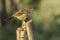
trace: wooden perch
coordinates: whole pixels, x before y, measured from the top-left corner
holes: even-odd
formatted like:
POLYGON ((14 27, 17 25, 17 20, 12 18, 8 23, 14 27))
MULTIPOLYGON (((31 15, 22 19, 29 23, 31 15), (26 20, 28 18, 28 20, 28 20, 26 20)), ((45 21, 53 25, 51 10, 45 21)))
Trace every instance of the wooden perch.
POLYGON ((32 21, 32 19, 27 22, 25 23, 28 24, 32 22, 32 21))
POLYGON ((25 25, 27 26, 26 27, 28 38, 28 40, 34 40, 32 32, 32 30, 29 23, 25 25))
POLYGON ((16 32, 17 40, 18 40, 22 39, 20 38, 21 34, 21 28, 17 28, 16 32))
POLYGON ((25 40, 26 38, 25 39, 26 34, 26 30, 24 26, 22 26, 21 35, 21 40, 25 40))
POLYGON ((26 30, 24 26, 23 28, 17 28, 16 32, 17 36, 17 40, 25 40, 26 38, 25 39, 26 34, 26 30))
MULTIPOLYGON (((25 23, 25 21, 22 26, 22 31, 21 31, 21 40, 26 40, 26 30, 28 34, 31 35, 31 32, 30 32, 31 30, 28 28, 28 26, 25 25, 28 25, 29 23, 31 23, 32 19, 25 23), (27 29, 26 29, 27 26, 27 29), (29 30, 27 31, 27 30, 29 30), (28 31, 30 31, 28 32, 28 31), (29 33, 30 32, 30 34, 29 33)), ((29 40, 32 40, 31 36, 27 38, 30 38, 29 40)))
POLYGON ((24 22, 21 28, 17 28, 16 33, 17 31, 17 40, 26 40, 26 31, 28 35, 28 40, 33 40, 33 36, 32 31, 30 27, 30 22, 31 24, 32 19, 27 22, 26 23, 24 22))
POLYGON ((22 27, 21 36, 21 40, 26 40, 26 24, 31 23, 32 19, 27 22, 28 23, 23 22, 22 27))
POLYGON ((33 19, 29 20, 26 24, 26 29, 28 37, 28 40, 34 40, 32 30, 30 26, 30 24, 32 20, 33 19))

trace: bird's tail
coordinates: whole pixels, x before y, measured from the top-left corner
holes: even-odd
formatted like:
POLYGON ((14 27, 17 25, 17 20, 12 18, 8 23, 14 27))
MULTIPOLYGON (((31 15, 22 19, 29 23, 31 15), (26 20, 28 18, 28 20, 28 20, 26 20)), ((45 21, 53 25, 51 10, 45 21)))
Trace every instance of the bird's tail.
POLYGON ((14 17, 12 16, 4 20, 8 22, 9 21, 14 17))

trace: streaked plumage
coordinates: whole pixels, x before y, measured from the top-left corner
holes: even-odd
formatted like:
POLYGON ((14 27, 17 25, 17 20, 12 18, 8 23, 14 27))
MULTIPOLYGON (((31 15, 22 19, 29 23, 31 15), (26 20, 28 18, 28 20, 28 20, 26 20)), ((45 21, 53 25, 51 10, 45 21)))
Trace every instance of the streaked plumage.
POLYGON ((16 13, 12 15, 12 17, 17 18, 19 20, 25 20, 26 18, 27 12, 26 14, 23 10, 23 12, 16 13))
POLYGON ((7 19, 8 20, 12 19, 13 18, 17 18, 19 20, 24 21, 27 17, 27 15, 29 15, 32 9, 33 8, 27 8, 20 10, 7 19))

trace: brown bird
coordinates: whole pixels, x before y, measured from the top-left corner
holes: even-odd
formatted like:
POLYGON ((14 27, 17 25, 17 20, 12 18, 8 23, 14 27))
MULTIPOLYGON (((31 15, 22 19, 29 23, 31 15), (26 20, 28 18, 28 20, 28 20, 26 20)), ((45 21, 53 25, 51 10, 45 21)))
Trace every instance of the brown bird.
POLYGON ((30 13, 32 10, 32 8, 26 8, 21 10, 20 10, 7 19, 8 20, 12 19, 13 18, 17 18, 17 19, 22 21, 23 23, 24 21, 30 13))

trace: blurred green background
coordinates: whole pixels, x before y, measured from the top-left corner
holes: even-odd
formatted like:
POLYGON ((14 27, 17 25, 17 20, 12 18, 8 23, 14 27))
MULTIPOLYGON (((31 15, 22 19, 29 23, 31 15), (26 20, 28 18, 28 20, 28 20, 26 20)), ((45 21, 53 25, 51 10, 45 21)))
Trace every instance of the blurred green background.
POLYGON ((33 20, 31 26, 32 24, 32 28, 34 36, 34 40, 60 40, 60 0, 0 0, 0 40, 16 40, 16 29, 21 26, 21 22, 18 20, 13 18, 11 21, 6 20, 9 22, 5 22, 4 19, 5 19, 11 16, 11 15, 19 10, 30 6, 31 7, 32 5, 34 9, 31 14, 33 20))

